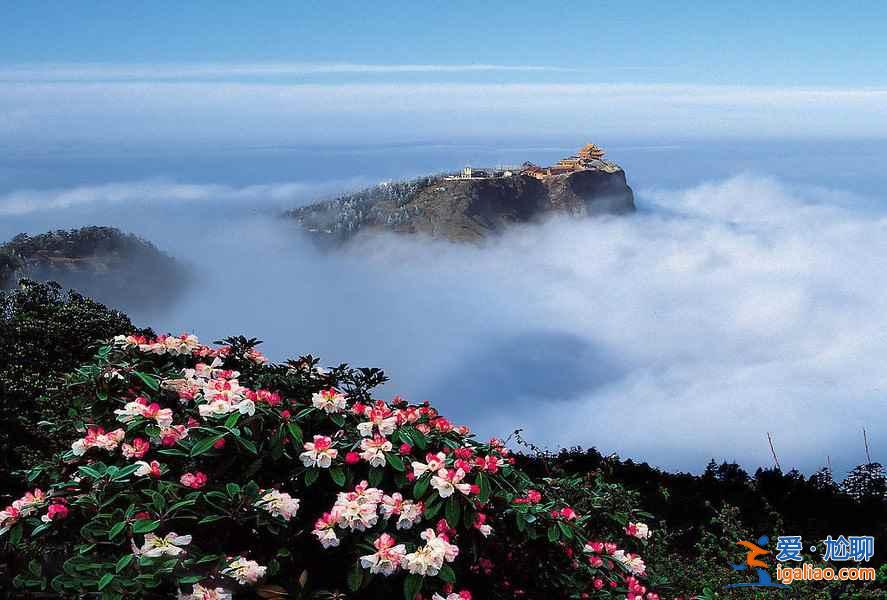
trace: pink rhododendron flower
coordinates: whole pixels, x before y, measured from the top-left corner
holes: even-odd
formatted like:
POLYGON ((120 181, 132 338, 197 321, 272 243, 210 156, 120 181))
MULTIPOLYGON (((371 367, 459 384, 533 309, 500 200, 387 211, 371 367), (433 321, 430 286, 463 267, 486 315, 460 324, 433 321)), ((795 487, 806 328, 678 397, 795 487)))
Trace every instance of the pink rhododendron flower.
POLYGON ((492 527, 486 523, 487 517, 484 513, 476 513, 475 520, 473 525, 484 537, 488 537, 492 532, 492 527))
POLYGON ((449 593, 445 596, 436 593, 432 596, 432 600, 472 600, 472 596, 470 592, 466 590, 464 590, 457 593, 449 593))
POLYGON ((370 487, 366 481, 361 481, 352 492, 343 492, 339 493, 331 511, 332 518, 336 521, 337 526, 355 531, 362 531, 374 526, 378 521, 378 507, 383 498, 383 492, 379 489, 370 487))
POLYGON ((198 471, 194 473, 187 472, 180 477, 180 482, 183 486, 198 490, 206 485, 208 477, 203 473, 198 471))
POLYGON ((75 441, 72 445, 72 453, 76 456, 83 456, 89 448, 96 447, 109 451, 116 449, 120 442, 124 439, 125 433, 123 429, 119 429, 106 433, 102 427, 89 427, 86 435, 83 439, 75 441))
POLYGON ((315 522, 315 527, 312 533, 318 540, 324 548, 335 547, 339 545, 340 541, 335 532, 336 520, 331 513, 325 513, 315 522))
POLYGON ((374 554, 365 555, 360 557, 360 563, 363 568, 369 569, 370 573, 388 576, 394 573, 400 565, 406 552, 406 547, 402 544, 396 544, 395 538, 384 532, 373 544, 377 550, 374 554))
POLYGON ((332 440, 329 436, 315 435, 312 442, 307 442, 302 445, 306 452, 300 453, 300 459, 305 467, 313 467, 328 468, 332 465, 332 460, 336 458, 338 454, 338 450, 332 448, 332 440))
POLYGON ((404 500, 400 493, 395 492, 391 495, 385 495, 379 507, 379 511, 386 520, 394 515, 398 517, 396 525, 396 529, 409 529, 421 521, 425 505, 421 502, 415 502, 411 500, 404 500))
POLYGON ((188 437, 188 427, 181 425, 176 425, 167 427, 161 430, 159 435, 160 435, 161 444, 166 447, 170 447, 173 446, 181 440, 188 437))
POLYGON ((368 462, 373 467, 383 467, 386 463, 385 452, 390 452, 393 447, 390 441, 376 434, 372 439, 365 438, 361 440, 360 447, 362 451, 360 455, 362 459, 368 462))
POLYGON ((625 530, 628 535, 645 540, 651 536, 651 532, 647 524, 640 522, 635 523, 630 523, 626 526, 625 530))
POLYGON ((14 523, 19 519, 21 515, 21 511, 13 506, 7 506, 4 510, 0 511, 0 527, 5 527, 14 523))
POLYGON ((68 507, 63 504, 59 503, 54 503, 49 506, 46 514, 41 517, 42 522, 50 522, 65 519, 69 513, 68 507))
POLYGON ((145 461, 138 461, 134 464, 140 465, 134 474, 139 477, 148 476, 155 478, 159 478, 161 475, 161 469, 158 461, 152 461, 149 463, 145 461))
POLYGON ((466 473, 460 469, 441 469, 431 478, 430 485, 436 490, 441 498, 447 498, 453 494, 456 490, 467 496, 471 491, 471 485, 463 482, 466 473))
POLYGON ((439 470, 444 466, 446 459, 446 454, 439 452, 436 454, 428 453, 426 456, 426 463, 424 463, 417 461, 412 462, 413 474, 418 478, 428 472, 435 472, 439 470))
POLYGON ((396 428, 397 424, 397 419, 394 415, 393 411, 381 401, 378 401, 372 408, 366 409, 364 413, 370 420, 358 424, 357 429, 361 436, 366 437, 371 437, 375 431, 382 436, 387 436, 392 434, 396 428))
POLYGON ((150 447, 149 443, 144 439, 140 437, 137 437, 132 440, 131 444, 127 443, 123 443, 121 446, 121 451, 124 457, 131 459, 134 458, 142 458, 146 454, 150 447))

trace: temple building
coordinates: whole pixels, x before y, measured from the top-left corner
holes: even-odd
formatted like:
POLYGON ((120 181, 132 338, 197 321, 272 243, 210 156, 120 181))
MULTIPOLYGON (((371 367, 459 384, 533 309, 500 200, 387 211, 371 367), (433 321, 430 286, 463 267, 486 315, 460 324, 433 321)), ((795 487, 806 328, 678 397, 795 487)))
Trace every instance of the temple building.
POLYGON ((568 174, 573 172, 591 169, 598 169, 609 171, 618 168, 613 164, 603 160, 605 153, 603 149, 591 143, 584 146, 574 155, 559 160, 555 165, 547 167, 541 167, 528 162, 522 166, 521 174, 541 179, 551 176, 568 174))

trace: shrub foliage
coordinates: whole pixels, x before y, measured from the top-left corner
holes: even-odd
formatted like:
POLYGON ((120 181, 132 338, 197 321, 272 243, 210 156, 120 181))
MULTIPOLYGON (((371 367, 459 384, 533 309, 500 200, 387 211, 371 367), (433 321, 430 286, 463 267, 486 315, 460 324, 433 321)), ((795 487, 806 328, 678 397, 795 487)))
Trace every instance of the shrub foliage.
POLYGON ((550 598, 608 597, 658 599, 645 586, 646 567, 639 553, 651 533, 629 501, 599 478, 532 479, 518 467, 503 441, 479 441, 467 428, 454 426, 431 406, 375 400, 371 391, 387 379, 378 369, 321 368, 311 355, 279 365, 269 364, 255 348, 256 341, 233 337, 215 348, 202 345, 192 336, 149 338, 121 335, 100 349, 93 361, 76 369, 68 381, 67 402, 76 410, 68 450, 28 472, 34 488, 0 513, 0 537, 14 547, 36 539, 48 549, 44 560, 35 560, 15 579, 19 587, 70 596, 89 594, 108 599, 173 595, 202 600, 235 594, 303 598, 429 598, 451 600, 470 598, 550 598))

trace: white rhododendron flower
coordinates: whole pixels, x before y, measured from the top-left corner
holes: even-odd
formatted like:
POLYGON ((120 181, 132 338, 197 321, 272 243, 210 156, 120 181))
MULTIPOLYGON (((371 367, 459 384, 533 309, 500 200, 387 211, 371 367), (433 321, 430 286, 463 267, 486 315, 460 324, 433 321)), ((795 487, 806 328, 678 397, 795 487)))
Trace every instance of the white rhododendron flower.
POLYGON ((195 583, 190 594, 184 594, 180 592, 178 596, 179 600, 230 600, 234 597, 231 592, 219 587, 213 589, 202 586, 195 583))
POLYGON ((229 563, 222 573, 234 579, 242 585, 254 585, 265 576, 267 567, 259 565, 256 561, 248 560, 243 557, 239 557, 229 563))
POLYGON ((384 532, 374 543, 377 550, 374 554, 365 555, 360 557, 360 563, 363 568, 369 569, 372 574, 381 574, 387 576, 393 574, 400 565, 402 560, 406 553, 405 545, 401 544, 396 544, 395 538, 384 532))
POLYGON ((345 410, 346 406, 346 397, 334 388, 330 388, 313 394, 312 399, 312 405, 316 408, 323 410, 329 414, 339 413, 345 410))
POLYGON ((329 436, 315 435, 312 442, 306 442, 303 446, 306 451, 300 454, 300 459, 305 467, 313 467, 328 468, 332 465, 332 460, 336 458, 338 454, 337 450, 332 448, 332 440, 329 436))
POLYGON ((633 575, 642 576, 645 574, 646 569, 644 561, 639 555, 626 553, 624 550, 619 549, 612 553, 612 557, 618 562, 624 565, 633 575))
POLYGON ((287 493, 276 490, 270 490, 265 493, 255 505, 267 511, 273 516, 282 518, 288 522, 296 514, 300 506, 300 501, 287 493))
POLYGON ((137 550, 136 554, 151 558, 165 555, 176 556, 184 552, 183 546, 190 544, 192 540, 192 536, 188 535, 180 536, 172 531, 162 538, 152 533, 145 534, 144 542, 141 548, 137 550))
POLYGON ((437 535, 433 529, 427 529, 419 536, 427 542, 424 546, 420 546, 415 552, 407 554, 403 557, 402 564, 410 573, 425 576, 433 576, 437 575, 445 562, 453 562, 458 555, 459 551, 458 547, 449 543, 448 538, 443 534, 437 535))
POLYGON ((444 467, 446 456, 443 452, 439 452, 436 454, 428 453, 426 456, 426 463, 424 463, 417 461, 412 462, 413 473, 416 478, 418 478, 428 472, 435 472, 444 467))

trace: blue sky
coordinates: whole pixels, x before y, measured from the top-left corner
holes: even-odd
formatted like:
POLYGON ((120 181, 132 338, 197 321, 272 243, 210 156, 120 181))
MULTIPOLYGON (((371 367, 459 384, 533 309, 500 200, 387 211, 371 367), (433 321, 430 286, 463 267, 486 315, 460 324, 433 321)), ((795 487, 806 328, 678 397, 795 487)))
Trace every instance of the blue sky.
MULTIPOLYGON (((887 54, 887 38, 883 34, 887 5, 879 2, 838 3, 826 2, 561 2, 549 7, 537 2, 480 3, 476 2, 343 2, 331 3, 270 1, 259 3, 175 2, 157 1, 138 4, 107 2, 5 2, 0 30, 0 62, 6 65, 25 63, 260 63, 265 62, 395 64, 494 64, 516 66, 537 65, 578 69, 582 72, 568 77, 574 81, 612 81, 692 83, 867 86, 884 84, 884 59, 887 54)), ((510 78, 533 79, 564 78, 565 73, 511 73, 510 78)))
POLYGON ((5 3, 0 28, 0 140, 17 148, 93 144, 259 145, 524 139, 558 139, 588 132, 605 139, 887 138, 887 83, 884 72, 887 44, 879 29, 887 14, 883 3, 855 3, 852 10, 829 3, 794 2, 638 3, 559 3, 555 9, 532 3, 339 3, 265 2, 259 4, 154 2, 138 5, 108 2, 5 3))

